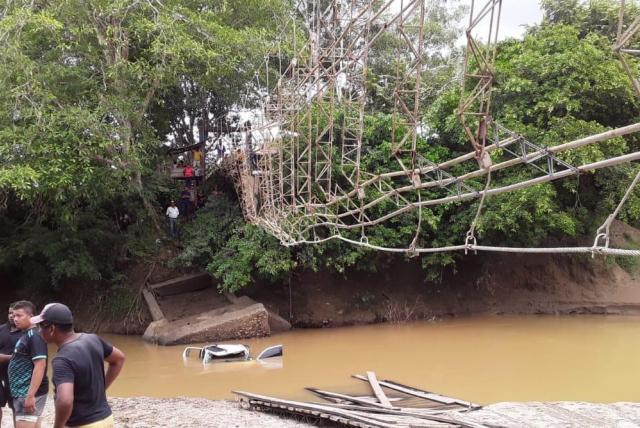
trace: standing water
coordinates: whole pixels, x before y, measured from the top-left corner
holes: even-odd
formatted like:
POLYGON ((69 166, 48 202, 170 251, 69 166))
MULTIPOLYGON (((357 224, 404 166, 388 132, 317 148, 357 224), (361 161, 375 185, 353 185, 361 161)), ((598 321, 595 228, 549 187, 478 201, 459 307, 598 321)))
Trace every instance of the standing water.
POLYGON ((599 402, 636 401, 640 395, 640 317, 611 317, 601 316, 545 317, 478 317, 440 321, 436 323, 421 322, 398 325, 378 325, 316 330, 296 330, 267 338, 239 341, 250 346, 254 356, 265 347, 280 343, 284 345, 284 360, 281 366, 265 366, 256 362, 214 363, 204 366, 194 358, 184 362, 181 356, 184 346, 160 347, 144 343, 140 337, 104 336, 127 354, 125 369, 110 391, 113 396, 143 396, 162 397, 181 396, 231 399, 233 389, 293 399, 311 399, 311 395, 302 389, 307 386, 352 393, 368 393, 367 385, 349 376, 374 370, 380 379, 391 379, 401 383, 483 404, 501 401, 551 401, 562 400, 599 402))

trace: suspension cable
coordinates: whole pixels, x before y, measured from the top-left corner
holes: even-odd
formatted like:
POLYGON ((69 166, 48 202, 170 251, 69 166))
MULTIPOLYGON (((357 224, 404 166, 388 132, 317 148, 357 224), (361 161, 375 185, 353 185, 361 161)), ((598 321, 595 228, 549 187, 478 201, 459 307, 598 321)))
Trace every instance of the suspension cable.
POLYGON ((594 247, 597 247, 600 240, 604 238, 604 247, 608 247, 610 240, 610 227, 613 221, 617 216, 625 203, 628 199, 633 191, 640 180, 640 169, 634 179, 629 186, 626 191, 623 197, 618 204, 613 213, 609 215, 603 224, 597 229, 596 233, 596 237, 594 241, 594 247))

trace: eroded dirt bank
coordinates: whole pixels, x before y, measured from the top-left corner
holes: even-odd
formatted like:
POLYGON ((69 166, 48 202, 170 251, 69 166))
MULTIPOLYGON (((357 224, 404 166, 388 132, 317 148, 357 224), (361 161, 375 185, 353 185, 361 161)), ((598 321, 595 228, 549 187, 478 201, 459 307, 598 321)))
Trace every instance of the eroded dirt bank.
MULTIPOLYGON (((440 283, 426 283, 417 259, 400 262, 391 269, 374 273, 356 273, 345 277, 323 273, 304 272, 296 277, 291 286, 255 286, 247 290, 248 295, 276 310, 285 318, 291 317, 293 324, 300 327, 314 327, 392 321, 475 314, 570 314, 575 313, 640 314, 640 261, 634 258, 610 258, 586 255, 545 255, 484 253, 467 256, 457 263, 456 270, 445 273, 440 283)), ((623 246, 640 244, 640 231, 618 222, 614 229, 613 241, 623 246)))
MULTIPOLYGON (((440 282, 426 282, 419 258, 401 259, 391 268, 372 273, 353 272, 343 275, 306 271, 294 273, 290 284, 257 284, 242 290, 239 294, 246 294, 278 313, 297 327, 323 327, 381 322, 390 322, 474 314, 568 314, 575 313, 640 314, 640 260, 633 258, 608 258, 586 255, 534 255, 482 253, 463 257, 457 262, 455 270, 445 271, 440 282)), ((146 308, 137 297, 143 281, 158 282, 184 274, 167 268, 161 263, 139 263, 128 270, 126 284, 106 291, 103 285, 68 284, 56 295, 35 297, 12 290, 10 285, 3 288, 0 304, 19 298, 30 298, 40 305, 54 299, 68 303, 74 310, 80 328, 91 331, 131 334, 142 334, 150 321, 146 308)), ((162 308, 171 314, 199 313, 211 309, 220 298, 216 288, 174 298, 174 305, 162 308)), ((640 248, 640 231, 617 221, 613 229, 612 246, 640 248)))
POLYGON ((286 318, 292 315, 293 325, 300 327, 318 327, 389 321, 399 321, 446 316, 477 314, 560 314, 583 313, 640 314, 640 281, 632 274, 612 263, 601 260, 594 261, 572 257, 539 255, 535 256, 494 256, 486 269, 470 263, 463 264, 456 275, 449 274, 440 285, 421 282, 419 267, 411 263, 398 266, 397 270, 347 279, 312 273, 304 273, 291 289, 291 301, 288 287, 254 288, 247 294, 275 309, 286 318))

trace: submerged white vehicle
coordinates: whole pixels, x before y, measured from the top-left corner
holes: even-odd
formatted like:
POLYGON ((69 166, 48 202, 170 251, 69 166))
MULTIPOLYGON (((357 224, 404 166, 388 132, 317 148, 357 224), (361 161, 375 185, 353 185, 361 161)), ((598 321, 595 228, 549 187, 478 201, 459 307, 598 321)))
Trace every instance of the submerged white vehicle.
MULTIPOLYGON (((250 349, 248 345, 240 344, 213 344, 202 347, 186 347, 183 352, 183 359, 187 359, 193 352, 197 352, 198 358, 205 364, 212 362, 224 362, 247 361, 252 360, 250 353, 250 349)), ((283 345, 275 345, 266 348, 257 356, 256 361, 265 362, 271 359, 283 356, 283 345)))

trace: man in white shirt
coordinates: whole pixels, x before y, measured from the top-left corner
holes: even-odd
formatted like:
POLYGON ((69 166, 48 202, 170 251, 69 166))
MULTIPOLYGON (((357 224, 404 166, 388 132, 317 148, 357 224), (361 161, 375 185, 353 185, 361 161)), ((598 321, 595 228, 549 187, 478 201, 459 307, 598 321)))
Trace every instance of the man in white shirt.
POLYGON ((177 219, 179 215, 179 210, 175 204, 175 200, 171 200, 170 206, 167 208, 166 215, 169 219, 170 233, 173 238, 178 237, 177 223, 177 219))

